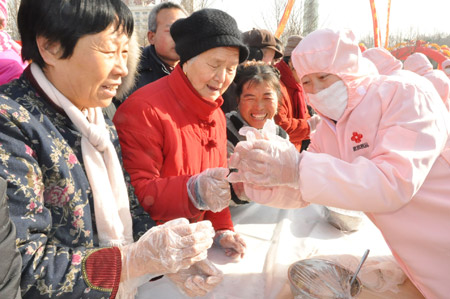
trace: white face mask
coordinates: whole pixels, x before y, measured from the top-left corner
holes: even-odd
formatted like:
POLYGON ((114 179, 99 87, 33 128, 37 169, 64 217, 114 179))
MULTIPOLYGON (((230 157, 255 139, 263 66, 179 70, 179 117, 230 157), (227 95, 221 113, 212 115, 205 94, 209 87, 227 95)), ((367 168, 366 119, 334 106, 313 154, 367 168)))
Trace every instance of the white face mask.
POLYGON ((335 121, 339 120, 344 112, 347 106, 348 98, 348 93, 347 88, 342 80, 339 80, 328 87, 315 94, 308 93, 307 95, 313 107, 319 112, 329 118, 335 121))

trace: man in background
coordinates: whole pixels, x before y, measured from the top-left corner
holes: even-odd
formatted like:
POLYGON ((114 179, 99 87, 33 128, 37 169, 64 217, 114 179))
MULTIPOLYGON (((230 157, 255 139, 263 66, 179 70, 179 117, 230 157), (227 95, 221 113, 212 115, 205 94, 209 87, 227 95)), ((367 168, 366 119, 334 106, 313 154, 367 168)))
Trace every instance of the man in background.
POLYGON ((179 56, 175 50, 175 44, 170 33, 170 27, 178 19, 187 17, 187 13, 180 5, 170 2, 164 2, 155 6, 150 13, 148 19, 148 31, 147 35, 150 45, 144 48, 141 57, 138 69, 138 76, 135 88, 131 90, 130 94, 139 88, 147 84, 155 81, 171 73, 180 60, 179 56))
POLYGON ((244 43, 248 46, 250 50, 250 54, 248 60, 262 61, 268 64, 272 65, 275 60, 281 58, 283 55, 282 51, 277 47, 277 42, 275 37, 270 31, 263 29, 253 29, 242 34, 242 39, 244 43))
POLYGON ((21 298, 20 287, 21 269, 22 261, 21 256, 16 246, 16 230, 14 224, 10 219, 7 198, 6 194, 7 184, 4 179, 0 178, 0 251, 3 257, 0 260, 0 298, 6 298, 17 299, 21 298))

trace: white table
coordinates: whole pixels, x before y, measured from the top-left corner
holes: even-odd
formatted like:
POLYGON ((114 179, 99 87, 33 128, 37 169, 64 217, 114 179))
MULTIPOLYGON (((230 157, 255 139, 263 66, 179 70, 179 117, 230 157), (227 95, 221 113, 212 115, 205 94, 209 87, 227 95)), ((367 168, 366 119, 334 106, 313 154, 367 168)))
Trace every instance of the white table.
MULTIPOLYGON (((290 264, 298 260, 317 256, 334 257, 347 254, 361 256, 368 247, 371 251, 368 260, 383 256, 392 256, 380 233, 367 218, 359 231, 352 233, 344 233, 331 226, 323 216, 323 206, 311 205, 303 209, 289 210, 284 210, 267 207, 256 204, 252 204, 232 209, 233 221, 235 225, 235 230, 243 236, 247 243, 247 251, 245 256, 242 260, 234 261, 224 255, 221 249, 214 247, 209 250, 209 258, 220 269, 224 272, 224 281, 204 298, 226 299, 243 298, 292 299, 287 276, 287 270, 290 264)), ((166 277, 154 282, 147 283, 140 288, 137 298, 185 298, 166 277)), ((381 293, 364 289, 358 298, 424 298, 407 279, 404 284, 399 285, 399 292, 395 293, 389 291, 381 293)))

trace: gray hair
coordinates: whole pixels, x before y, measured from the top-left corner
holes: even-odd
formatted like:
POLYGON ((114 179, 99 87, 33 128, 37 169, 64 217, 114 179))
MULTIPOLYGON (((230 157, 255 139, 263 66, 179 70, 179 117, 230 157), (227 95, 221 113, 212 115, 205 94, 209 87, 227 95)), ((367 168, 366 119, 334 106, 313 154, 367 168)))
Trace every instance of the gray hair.
POLYGON ((157 21, 156 19, 159 12, 164 9, 178 9, 182 11, 186 16, 188 15, 184 8, 177 4, 172 2, 163 2, 159 4, 153 7, 153 8, 149 14, 148 19, 148 31, 155 32, 156 32, 157 26, 157 21))

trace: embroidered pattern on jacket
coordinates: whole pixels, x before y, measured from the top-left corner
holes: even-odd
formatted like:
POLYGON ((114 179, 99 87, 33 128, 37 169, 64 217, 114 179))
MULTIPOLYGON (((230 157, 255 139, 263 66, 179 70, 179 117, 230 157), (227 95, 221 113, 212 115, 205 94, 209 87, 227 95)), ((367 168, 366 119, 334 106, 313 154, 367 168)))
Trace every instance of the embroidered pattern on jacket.
POLYGON ((362 141, 363 135, 357 132, 353 132, 352 135, 351 140, 358 144, 358 145, 357 145, 353 147, 353 151, 357 151, 363 149, 368 148, 369 146, 367 142, 365 142, 361 144, 358 143, 361 143, 362 141))

